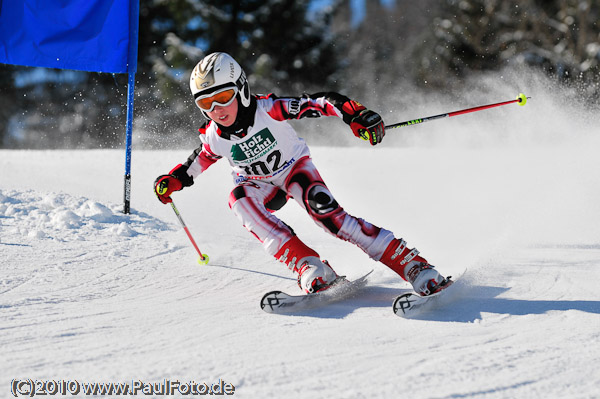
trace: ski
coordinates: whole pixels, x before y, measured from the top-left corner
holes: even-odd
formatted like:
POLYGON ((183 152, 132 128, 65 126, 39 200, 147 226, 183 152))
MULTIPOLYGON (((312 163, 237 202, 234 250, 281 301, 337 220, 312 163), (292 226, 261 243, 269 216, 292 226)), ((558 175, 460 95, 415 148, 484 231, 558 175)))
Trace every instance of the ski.
POLYGON ((346 298, 358 290, 366 285, 367 278, 374 271, 372 270, 356 280, 349 280, 344 277, 340 277, 328 288, 313 294, 291 295, 281 291, 271 291, 265 294, 262 298, 260 304, 262 310, 268 313, 282 314, 291 313, 318 307, 346 298))
POLYGON ((442 300, 443 296, 449 292, 453 286, 455 282, 448 277, 447 282, 442 290, 430 295, 422 296, 413 292, 403 294, 395 298, 392 308, 395 314, 401 317, 408 318, 417 316, 426 311, 432 308, 442 300))

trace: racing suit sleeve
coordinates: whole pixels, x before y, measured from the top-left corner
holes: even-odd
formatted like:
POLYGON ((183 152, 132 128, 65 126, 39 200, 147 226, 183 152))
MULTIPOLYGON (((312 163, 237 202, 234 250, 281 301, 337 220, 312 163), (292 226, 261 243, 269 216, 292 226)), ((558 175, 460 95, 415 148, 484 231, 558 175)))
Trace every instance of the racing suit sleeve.
POLYGON ((192 179, 196 177, 202 173, 222 157, 213 153, 210 148, 209 144, 204 141, 204 134, 206 130, 207 124, 205 124, 199 129, 200 133, 200 138, 203 142, 199 147, 195 149, 185 162, 181 165, 186 168, 186 173, 192 179))
POLYGON ((334 92, 321 92, 314 94, 305 94, 300 97, 279 97, 274 94, 258 97, 258 100, 263 102, 268 113, 272 118, 279 121, 297 119, 308 117, 335 116, 342 118, 346 124, 350 125, 352 118, 366 108, 359 103, 350 99, 344 95, 334 92))

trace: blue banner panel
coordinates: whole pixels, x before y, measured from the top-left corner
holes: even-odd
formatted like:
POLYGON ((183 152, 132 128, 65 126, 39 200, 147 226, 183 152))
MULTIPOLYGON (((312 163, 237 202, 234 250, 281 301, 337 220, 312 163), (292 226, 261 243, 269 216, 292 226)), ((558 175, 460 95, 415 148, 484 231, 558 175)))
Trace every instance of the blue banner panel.
POLYGON ((134 70, 128 71, 128 60, 130 39, 137 46, 137 37, 130 38, 130 20, 135 21, 136 16, 130 19, 130 0, 0 0, 0 63, 114 73, 134 72, 138 62, 134 59, 130 64, 134 70))

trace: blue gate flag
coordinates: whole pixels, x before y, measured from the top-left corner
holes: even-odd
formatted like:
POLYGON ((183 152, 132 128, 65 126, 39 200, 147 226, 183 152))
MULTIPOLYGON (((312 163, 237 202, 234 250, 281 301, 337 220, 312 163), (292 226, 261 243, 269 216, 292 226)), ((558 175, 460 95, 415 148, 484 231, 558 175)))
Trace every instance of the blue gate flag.
POLYGON ((137 24, 139 4, 131 4, 140 0, 0 0, 0 63, 112 73, 135 73, 137 68, 137 51, 131 51, 130 46, 137 48, 137 24))

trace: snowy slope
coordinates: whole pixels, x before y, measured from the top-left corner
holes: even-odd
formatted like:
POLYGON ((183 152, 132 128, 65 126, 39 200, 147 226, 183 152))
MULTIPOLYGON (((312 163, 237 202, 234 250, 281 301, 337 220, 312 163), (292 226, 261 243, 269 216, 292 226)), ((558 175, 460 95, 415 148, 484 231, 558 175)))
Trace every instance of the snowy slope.
POLYGON ((598 154, 598 120, 593 112, 575 120, 557 108, 546 109, 532 101, 527 107, 457 118, 390 132, 381 147, 313 147, 315 162, 337 199, 349 212, 394 231, 446 274, 458 275, 467 269, 451 307, 432 311, 417 320, 401 320, 390 311, 393 298, 409 288, 390 271, 367 258, 360 250, 325 234, 292 202, 277 214, 341 273, 353 277, 375 268, 369 285, 356 297, 314 312, 291 316, 265 315, 257 303, 267 289, 297 290, 295 280, 287 268, 265 255, 253 237, 240 226, 226 204, 232 184, 226 164, 217 164, 188 189, 173 196, 200 248, 211 256, 210 264, 202 267, 170 208, 159 203, 152 193, 153 179, 187 157, 188 151, 133 151, 133 214, 121 215, 123 153, 119 150, 69 151, 0 151, 0 359, 0 397, 10 397, 11 379, 18 378, 112 382, 177 380, 213 383, 220 379, 235 386, 234 397, 337 398, 600 398, 600 294, 597 289, 600 278, 600 164, 598 154), (514 113, 519 130, 502 118, 514 113), (397 146, 408 141, 412 147, 397 146))

